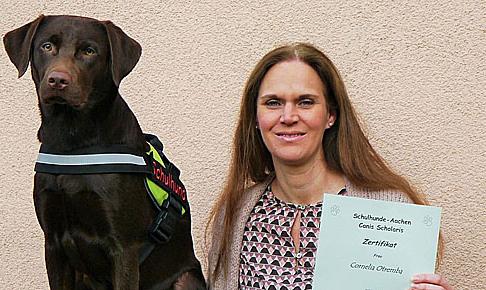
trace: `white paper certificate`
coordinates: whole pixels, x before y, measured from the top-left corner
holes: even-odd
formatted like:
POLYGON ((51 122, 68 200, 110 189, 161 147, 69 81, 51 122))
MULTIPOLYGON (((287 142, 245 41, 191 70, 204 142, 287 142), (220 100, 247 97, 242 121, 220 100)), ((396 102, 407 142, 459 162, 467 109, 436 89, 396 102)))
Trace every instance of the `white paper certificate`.
POLYGON ((323 204, 319 240, 313 286, 313 290, 409 290, 412 275, 419 273, 434 273, 440 222, 440 208, 436 207, 384 201, 325 194, 323 204))

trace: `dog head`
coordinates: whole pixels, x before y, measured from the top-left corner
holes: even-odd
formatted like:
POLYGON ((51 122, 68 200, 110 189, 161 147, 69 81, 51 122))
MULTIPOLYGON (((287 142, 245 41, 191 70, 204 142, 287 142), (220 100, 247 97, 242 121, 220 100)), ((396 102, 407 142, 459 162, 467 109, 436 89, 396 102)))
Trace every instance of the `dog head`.
POLYGON ((20 77, 25 73, 30 61, 33 81, 36 87, 41 109, 53 106, 67 106, 78 110, 82 110, 93 106, 102 100, 103 96, 116 94, 120 82, 135 66, 141 56, 141 46, 111 22, 76 16, 41 16, 33 21, 19 28, 7 33, 4 38, 4 43, 8 56, 17 69, 20 77))

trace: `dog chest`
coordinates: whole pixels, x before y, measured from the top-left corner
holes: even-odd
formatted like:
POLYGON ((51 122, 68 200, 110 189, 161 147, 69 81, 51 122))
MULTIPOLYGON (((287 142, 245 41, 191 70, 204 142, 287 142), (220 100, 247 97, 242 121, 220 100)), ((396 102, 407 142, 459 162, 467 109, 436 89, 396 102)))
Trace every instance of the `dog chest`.
POLYGON ((57 233, 67 230, 79 229, 92 236, 102 236, 116 231, 120 234, 137 234, 131 229, 136 229, 135 224, 139 227, 150 220, 147 214, 150 203, 145 192, 143 181, 143 176, 124 174, 63 175, 55 175, 36 173, 34 185, 34 200, 39 220, 45 232, 51 223, 55 225, 50 228, 57 233), (127 224, 132 226, 123 227, 127 224))

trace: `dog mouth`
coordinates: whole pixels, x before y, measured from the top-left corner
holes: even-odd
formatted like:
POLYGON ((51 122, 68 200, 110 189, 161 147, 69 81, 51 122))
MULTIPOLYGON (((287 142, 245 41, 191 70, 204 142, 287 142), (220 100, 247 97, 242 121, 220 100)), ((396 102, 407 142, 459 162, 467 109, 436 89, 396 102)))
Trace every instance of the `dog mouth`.
POLYGON ((66 99, 61 96, 50 96, 46 98, 43 98, 45 104, 50 105, 58 104, 59 105, 67 105, 68 103, 66 99))
POLYGON ((41 98, 42 102, 46 105, 51 106, 66 106, 71 107, 75 109, 81 109, 85 106, 85 102, 71 100, 66 98, 66 97, 58 95, 48 95, 48 96, 41 98))

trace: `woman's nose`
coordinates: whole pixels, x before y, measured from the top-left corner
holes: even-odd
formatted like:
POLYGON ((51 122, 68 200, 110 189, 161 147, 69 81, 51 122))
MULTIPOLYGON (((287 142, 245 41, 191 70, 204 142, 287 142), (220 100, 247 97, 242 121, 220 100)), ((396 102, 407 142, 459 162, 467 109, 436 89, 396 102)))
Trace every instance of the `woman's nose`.
POLYGON ((287 103, 283 108, 282 113, 280 118, 280 122, 289 125, 294 123, 298 121, 299 118, 298 113, 295 106, 291 103, 287 103))

